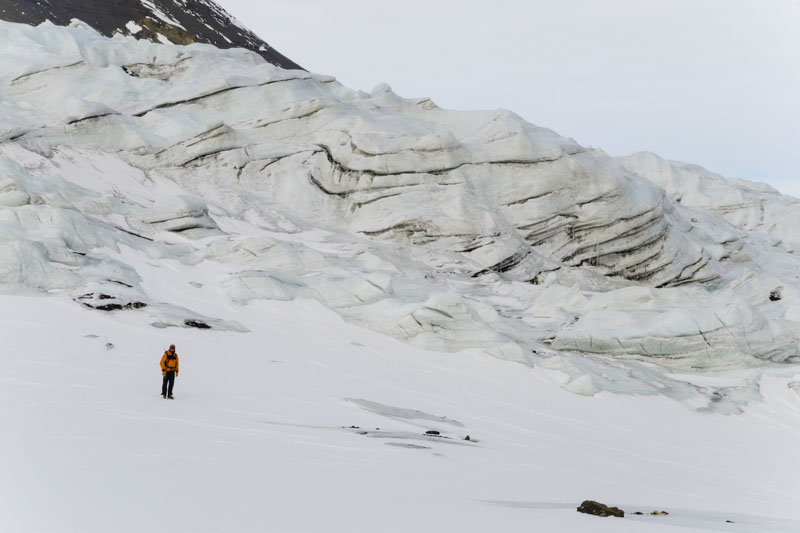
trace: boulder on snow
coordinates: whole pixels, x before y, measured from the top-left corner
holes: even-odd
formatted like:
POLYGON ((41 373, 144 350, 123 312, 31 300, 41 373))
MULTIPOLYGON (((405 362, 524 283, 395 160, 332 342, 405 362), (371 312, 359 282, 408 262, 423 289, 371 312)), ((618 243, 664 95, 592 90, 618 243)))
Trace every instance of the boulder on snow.
POLYGON ((577 508, 577 512, 603 517, 613 516, 618 517, 624 517, 624 511, 623 511, 616 507, 610 507, 604 504, 590 500, 586 500, 577 508))
POLYGON ((211 326, 204 322, 200 320, 190 319, 186 319, 183 323, 187 326, 199 329, 211 329, 211 326))

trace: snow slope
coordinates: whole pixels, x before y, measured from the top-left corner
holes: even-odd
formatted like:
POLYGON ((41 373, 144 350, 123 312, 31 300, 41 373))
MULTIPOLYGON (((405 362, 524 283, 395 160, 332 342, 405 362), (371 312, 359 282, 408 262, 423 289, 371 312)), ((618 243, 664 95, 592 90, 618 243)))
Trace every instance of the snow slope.
POLYGON ((5 342, 0 444, 0 529, 15 531, 264 531, 469 531, 541 529, 555 531, 796 531, 798 490, 790 466, 798 461, 798 249, 790 228, 798 202, 757 186, 643 156, 618 161, 506 112, 445 111, 426 99, 404 100, 382 85, 369 94, 345 88, 329 76, 278 69, 253 52, 202 45, 166 46, 119 35, 109 40, 82 23, 33 27, 0 22, 0 324, 5 342), (157 360, 170 342, 177 343, 183 364, 174 403, 160 399, 157 360), (575 508, 585 498, 621 506, 630 514, 622 521, 577 515, 575 508), (672 511, 668 518, 630 515, 657 508, 672 511), (744 215, 727 210, 739 194, 744 215), (449 439, 423 435, 436 429, 449 439))
MULTIPOLYGON (((5 297, 0 312, 4 345, 0 448, 0 527, 3 531, 70 532, 217 531, 354 532, 456 531, 653 532, 794 532, 800 525, 795 466, 800 458, 800 435, 796 426, 800 395, 785 385, 800 374, 776 373, 761 378, 762 399, 737 416, 702 414, 664 396, 638 397, 605 393, 589 399, 558 388, 550 371, 499 360, 476 351, 449 354, 424 351, 350 325, 315 301, 261 302, 222 310, 252 330, 250 334, 153 329, 143 318, 81 310, 64 297, 5 297), (162 349, 174 341, 182 361, 173 401, 161 400, 158 365, 162 349), (624 508, 625 519, 597 518, 575 513, 576 506, 587 497, 624 508), (657 509, 669 511, 669 517, 634 516, 657 509), (427 430, 438 430, 447 438, 425 437, 427 430)), ((198 308, 208 304, 204 291, 187 291, 189 282, 213 283, 195 268, 165 268, 167 273, 154 271, 145 281, 164 290, 180 283, 198 308)))

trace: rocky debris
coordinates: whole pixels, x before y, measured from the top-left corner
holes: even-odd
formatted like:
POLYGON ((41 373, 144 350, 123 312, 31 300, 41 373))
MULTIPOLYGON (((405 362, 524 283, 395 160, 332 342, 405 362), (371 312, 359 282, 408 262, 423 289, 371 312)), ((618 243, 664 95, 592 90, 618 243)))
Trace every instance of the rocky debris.
MULTIPOLYGON (((665 511, 653 510, 655 511, 650 512, 649 515, 654 516, 664 516, 669 515, 669 513, 665 511)), ((640 511, 637 511, 630 514, 637 515, 642 515, 646 514, 640 511)))
POLYGON ((424 433, 427 435, 436 436, 440 436, 440 432, 436 430, 429 430, 424 433))
POLYGON ((130 301, 126 302, 115 296, 101 293, 88 293, 76 297, 75 301, 88 308, 105 311, 140 309, 146 307, 146 303, 138 301, 130 301))
POLYGON ((624 517, 624 512, 616 507, 610 507, 597 501, 585 500, 577 509, 578 512, 602 517, 614 516, 615 517, 624 517))
POLYGON ((782 298, 782 294, 780 289, 775 289, 770 292, 769 296, 769 300, 773 302, 780 301, 782 298))
POLYGON ((199 329, 212 329, 212 326, 202 321, 194 319, 187 319, 183 322, 186 326, 199 329))
POLYGON ((135 29, 136 33, 132 34, 139 39, 146 39, 155 42, 163 42, 163 37, 172 44, 185 45, 193 44, 197 42, 197 37, 193 35, 180 26, 163 21, 157 20, 149 16, 141 19, 135 23, 126 26, 126 30, 132 33, 131 27, 135 29))
POLYGON ((170 304, 158 303, 152 303, 148 308, 147 312, 151 318, 156 319, 149 324, 154 328, 164 329, 172 327, 185 328, 193 328, 202 330, 229 331, 244 333, 250 332, 247 328, 238 322, 219 319, 201 315, 188 309, 170 304))
POLYGON ((469 446, 479 441, 473 440, 457 439, 451 438, 445 435, 431 433, 431 432, 422 433, 410 431, 403 431, 387 429, 383 431, 379 427, 372 430, 356 426, 341 426, 342 429, 353 432, 354 434, 377 439, 392 439, 396 441, 412 441, 435 442, 443 444, 462 446, 469 446))

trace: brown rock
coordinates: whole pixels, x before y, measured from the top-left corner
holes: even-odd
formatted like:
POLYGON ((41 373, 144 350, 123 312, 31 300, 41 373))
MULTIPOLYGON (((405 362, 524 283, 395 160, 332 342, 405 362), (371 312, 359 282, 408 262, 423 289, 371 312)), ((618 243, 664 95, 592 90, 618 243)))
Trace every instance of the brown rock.
POLYGON ((613 516, 618 517, 624 517, 624 511, 623 511, 616 507, 610 507, 604 504, 595 501, 585 500, 577 509, 577 511, 583 513, 603 517, 613 516))

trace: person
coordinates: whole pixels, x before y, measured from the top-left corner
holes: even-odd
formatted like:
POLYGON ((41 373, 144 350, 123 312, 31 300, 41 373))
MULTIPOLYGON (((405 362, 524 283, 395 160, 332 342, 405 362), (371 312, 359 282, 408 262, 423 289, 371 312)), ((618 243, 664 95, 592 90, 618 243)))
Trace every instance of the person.
POLYGON ((174 399, 173 394, 173 389, 174 383, 179 371, 179 361, 178 356, 175 350, 175 345, 171 344, 169 348, 164 354, 160 363, 162 371, 163 380, 162 387, 162 397, 166 399, 174 399))

